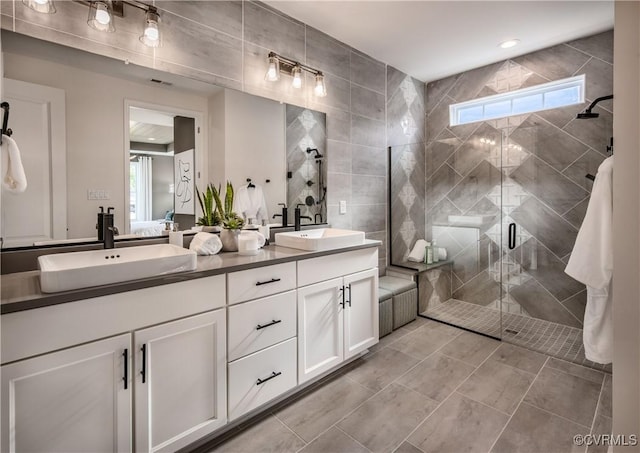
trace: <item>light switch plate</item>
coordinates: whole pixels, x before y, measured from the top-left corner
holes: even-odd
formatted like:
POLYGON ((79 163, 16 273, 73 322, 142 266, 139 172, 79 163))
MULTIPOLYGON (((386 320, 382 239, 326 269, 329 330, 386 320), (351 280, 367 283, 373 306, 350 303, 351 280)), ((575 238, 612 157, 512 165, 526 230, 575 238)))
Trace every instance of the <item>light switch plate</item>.
POLYGON ((88 190, 87 191, 87 199, 90 200, 109 200, 110 198, 110 194, 108 190, 100 189, 90 189, 88 190))
POLYGON ((339 200, 339 214, 346 214, 347 212, 347 204, 345 200, 341 200, 340 202, 339 200))

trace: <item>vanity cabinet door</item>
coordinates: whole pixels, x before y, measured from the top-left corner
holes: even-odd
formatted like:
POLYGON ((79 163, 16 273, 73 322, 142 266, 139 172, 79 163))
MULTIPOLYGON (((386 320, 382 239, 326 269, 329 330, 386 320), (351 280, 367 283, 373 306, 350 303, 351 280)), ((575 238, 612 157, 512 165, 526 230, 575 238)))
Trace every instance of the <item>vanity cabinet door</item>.
POLYGON ((224 425, 227 419, 226 408, 226 311, 222 309, 134 332, 135 362, 135 452, 174 451, 185 446, 224 425))
POLYGON ((379 340, 378 301, 378 268, 350 275, 344 277, 345 295, 344 326, 344 358, 348 359, 376 344, 379 340))
POLYGON ((131 429, 132 408, 131 404, 132 392, 130 379, 131 337, 129 333, 6 365, 1 367, 2 381, 2 452, 132 452, 131 429))
POLYGON ((341 363, 344 357, 343 340, 343 323, 344 315, 342 291, 343 279, 339 278, 297 289, 298 290, 298 384, 301 384, 341 363))

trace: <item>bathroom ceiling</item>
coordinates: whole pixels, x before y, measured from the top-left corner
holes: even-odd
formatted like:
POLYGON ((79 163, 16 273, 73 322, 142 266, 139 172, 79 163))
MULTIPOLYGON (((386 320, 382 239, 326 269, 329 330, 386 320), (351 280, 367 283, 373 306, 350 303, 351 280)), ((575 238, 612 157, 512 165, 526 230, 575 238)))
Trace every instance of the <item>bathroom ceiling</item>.
POLYGON ((614 1, 323 1, 316 0, 300 1, 287 1, 267 0, 271 6, 371 56, 426 82, 513 57, 613 28, 614 18, 614 1), (509 49, 503 49, 498 46, 504 40, 518 38, 521 44, 509 49))

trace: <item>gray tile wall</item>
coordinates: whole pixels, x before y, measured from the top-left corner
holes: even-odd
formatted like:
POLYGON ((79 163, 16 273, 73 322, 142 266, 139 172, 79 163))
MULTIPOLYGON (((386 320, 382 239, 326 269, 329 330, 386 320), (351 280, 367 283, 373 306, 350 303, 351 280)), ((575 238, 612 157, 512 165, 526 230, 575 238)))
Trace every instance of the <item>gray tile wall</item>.
POLYGON ((592 184, 584 174, 595 174, 599 165, 607 157, 606 146, 612 134, 612 103, 608 101, 597 106, 600 119, 578 120, 574 116, 597 97, 612 93, 613 31, 603 33, 469 71, 427 84, 426 100, 427 118, 426 175, 427 237, 437 225, 448 226, 448 215, 492 215, 493 220, 481 229, 479 243, 452 252, 454 261, 452 279, 454 298, 485 305, 493 305, 500 297, 498 258, 503 258, 503 290, 510 293, 503 301, 502 308, 566 325, 581 327, 586 299, 585 287, 564 274, 564 269, 586 211, 592 184), (448 112, 450 104, 526 87, 579 74, 586 74, 586 101, 584 104, 496 121, 449 127, 448 112), (509 222, 515 222, 521 234, 514 252, 500 256, 498 246, 509 222))
MULTIPOLYGON (((335 226, 365 230, 369 238, 386 240, 386 185, 387 107, 397 105, 390 98, 396 90, 387 94, 389 82, 396 85, 405 79, 406 75, 262 3, 250 1, 154 1, 162 16, 163 47, 151 50, 138 41, 143 12, 126 6, 125 18, 116 18, 117 32, 112 34, 100 33, 86 26, 87 7, 75 2, 56 1, 57 13, 52 15, 40 14, 27 8, 18 0, 0 2, 2 28, 148 67, 154 68, 327 113, 328 193, 328 220, 335 226), (265 82, 266 56, 270 50, 313 66, 325 72, 328 97, 316 100, 312 93, 312 81, 308 76, 303 90, 292 90, 287 76, 276 83, 265 82), (347 200, 348 210, 343 216, 338 213, 339 200, 347 200)), ((423 83, 413 81, 421 100, 411 105, 416 118, 421 116, 423 83)), ((380 251, 382 272, 386 262, 386 245, 380 251)))
POLYGON ((391 263, 398 264, 405 260, 416 240, 424 238, 425 230, 425 101, 425 85, 392 67, 387 68, 387 142, 391 149, 391 216, 389 220, 391 227, 391 263))

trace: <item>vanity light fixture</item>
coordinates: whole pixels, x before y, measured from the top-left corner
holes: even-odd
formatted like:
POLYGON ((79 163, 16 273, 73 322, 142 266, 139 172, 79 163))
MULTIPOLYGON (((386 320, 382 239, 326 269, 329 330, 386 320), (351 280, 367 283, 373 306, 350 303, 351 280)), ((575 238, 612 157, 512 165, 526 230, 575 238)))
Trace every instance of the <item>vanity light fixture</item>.
POLYGON ((101 0, 99 1, 91 1, 89 5, 89 14, 87 22, 90 27, 98 31, 109 32, 115 32, 115 27, 113 17, 113 10, 111 0, 101 0))
POLYGON ((312 74, 315 78, 314 94, 318 97, 323 97, 327 94, 323 72, 298 62, 279 55, 271 51, 268 55, 268 67, 264 80, 272 82, 278 81, 281 72, 293 77, 292 84, 293 88, 298 89, 302 87, 302 77, 303 71, 312 74))
MULTIPOLYGON (((161 46, 161 35, 159 26, 160 16, 156 7, 134 0, 75 0, 76 3, 87 5, 89 8, 89 13, 87 23, 90 27, 98 31, 114 33, 116 29, 115 25, 114 16, 124 17, 124 4, 140 9, 146 12, 143 27, 143 31, 139 39, 145 45, 153 48, 161 46)), ((52 0, 22 0, 22 3, 27 7, 37 12, 51 14, 55 13, 56 9, 52 0)))
POLYGON ((139 38, 141 42, 147 46, 152 48, 160 46, 160 32, 158 24, 159 24, 159 15, 155 7, 151 7, 146 11, 145 18, 144 29, 143 33, 139 38))
POLYGON ((314 94, 318 97, 324 97, 327 95, 326 88, 324 80, 324 76, 323 74, 319 72, 316 76, 316 84, 314 88, 314 94))
POLYGON ((56 12, 56 10, 52 0, 22 0, 23 4, 33 10, 41 13, 52 14, 56 12))
POLYGON ((302 75, 301 77, 302 71, 300 67, 301 66, 294 66, 292 70, 293 81, 292 82, 292 87, 298 89, 302 87, 302 75))
POLYGON ((280 71, 278 58, 277 58, 274 53, 274 57, 270 52, 268 60, 269 64, 268 69, 265 76, 266 81, 274 82, 279 80, 280 71))

